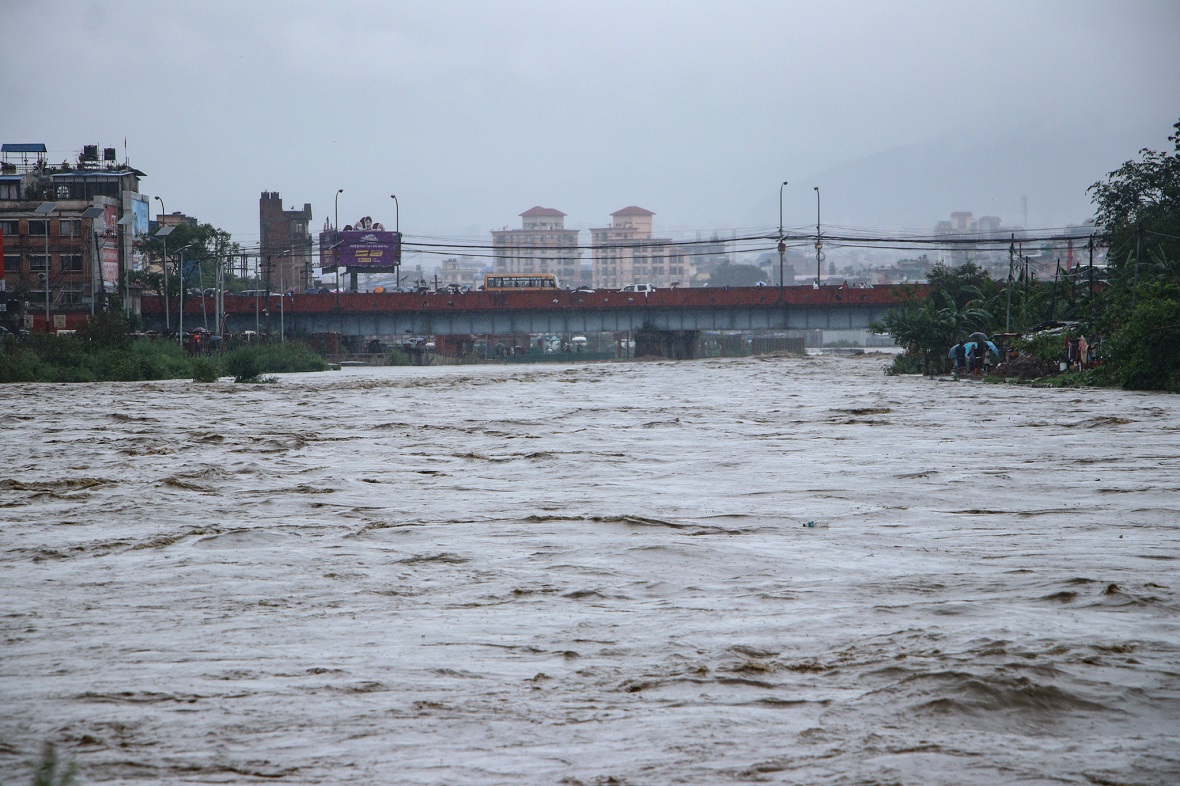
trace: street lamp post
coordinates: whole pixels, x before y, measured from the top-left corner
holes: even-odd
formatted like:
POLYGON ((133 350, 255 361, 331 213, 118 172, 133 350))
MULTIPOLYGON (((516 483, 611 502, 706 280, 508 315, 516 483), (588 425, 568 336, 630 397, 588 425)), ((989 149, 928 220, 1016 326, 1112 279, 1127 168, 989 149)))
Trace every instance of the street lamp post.
MULTIPOLYGON (((84 219, 89 219, 89 230, 86 234, 87 244, 86 254, 90 257, 90 287, 91 291, 90 304, 90 311, 92 316, 96 313, 97 303, 101 286, 101 249, 98 244, 97 234, 94 224, 95 219, 105 214, 105 208, 92 205, 84 210, 80 217, 84 219)), ((105 248, 106 244, 105 238, 101 247, 105 248)))
MULTIPOLYGON (((208 318, 204 284, 202 257, 196 257, 198 286, 200 294, 203 326, 205 330, 208 330, 208 318)), ((216 305, 216 291, 215 293, 215 307, 216 305)))
POLYGON ((788 185, 788 181, 783 181, 780 187, 779 204, 779 218, 778 249, 780 260, 779 298, 781 302, 785 297, 784 290, 784 266, 785 244, 783 230, 783 190, 788 185))
POLYGON ((51 262, 49 247, 50 223, 49 216, 59 208, 55 202, 45 202, 35 209, 35 214, 43 216, 43 222, 45 237, 44 275, 45 293, 45 311, 46 333, 51 333, 50 306, 51 262))
POLYGON ((390 194, 395 203, 395 231, 398 235, 398 246, 397 269, 395 275, 395 284, 396 288, 400 289, 400 256, 401 252, 400 227, 400 207, 396 195, 390 194))
POLYGON ((168 258, 167 253, 167 236, 173 232, 176 227, 170 226, 162 226, 156 231, 155 236, 161 238, 163 243, 163 253, 161 259, 161 264, 163 275, 163 289, 165 313, 165 319, 164 334, 166 335, 170 328, 170 295, 168 289, 167 262, 168 258))
POLYGON ((268 253, 265 256, 265 262, 263 274, 262 288, 267 306, 267 334, 269 339, 271 327, 271 319, 272 293, 271 289, 272 269, 272 255, 268 253))
MULTIPOLYGON (((123 281, 123 309, 125 317, 130 321, 131 315, 131 300, 130 293, 131 289, 130 274, 133 267, 133 261, 129 255, 123 254, 120 260, 120 269, 123 281)), ((127 228, 135 224, 135 217, 133 212, 128 212, 116 222, 116 226, 122 227, 123 233, 132 232, 133 237, 137 236, 132 229, 127 228)))
POLYGON ((279 280, 280 286, 279 290, 280 300, 280 342, 285 344, 285 294, 283 268, 282 258, 291 252, 286 250, 279 254, 279 280))
POLYGON ((165 335, 170 329, 169 299, 167 269, 167 244, 166 237, 172 231, 172 227, 165 227, 163 221, 166 214, 166 210, 165 205, 161 197, 157 195, 153 198, 160 203, 161 209, 159 227, 155 235, 164 238, 164 254, 162 260, 163 282, 165 305, 165 335))
POLYGON ((817 199, 817 236, 815 246, 816 250, 817 268, 816 286, 820 286, 821 276, 821 266, 824 256, 822 250, 822 239, 820 213, 820 191, 818 187, 813 187, 816 193, 817 199))
POLYGON ((339 235, 340 231, 338 215, 338 205, 339 195, 345 191, 342 187, 336 192, 335 199, 335 231, 334 235, 335 239, 333 249, 333 259, 335 270, 337 307, 339 308, 340 304, 340 292, 339 253, 338 249, 340 240, 339 235))
POLYGON ((179 342, 183 349, 184 343, 183 339, 184 333, 184 302, 186 285, 184 271, 184 251, 192 244, 187 244, 177 249, 176 253, 180 254, 178 266, 178 277, 180 285, 178 320, 178 336, 179 342))

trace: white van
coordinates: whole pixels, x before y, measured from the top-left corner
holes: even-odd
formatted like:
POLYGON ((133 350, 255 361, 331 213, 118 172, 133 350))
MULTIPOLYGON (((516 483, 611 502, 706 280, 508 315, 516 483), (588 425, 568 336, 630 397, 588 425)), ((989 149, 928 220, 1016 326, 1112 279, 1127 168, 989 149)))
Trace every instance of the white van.
POLYGON ((626 293, 640 293, 647 294, 656 291, 656 287, 649 283, 645 283, 641 284, 632 284, 624 287, 619 291, 626 293))

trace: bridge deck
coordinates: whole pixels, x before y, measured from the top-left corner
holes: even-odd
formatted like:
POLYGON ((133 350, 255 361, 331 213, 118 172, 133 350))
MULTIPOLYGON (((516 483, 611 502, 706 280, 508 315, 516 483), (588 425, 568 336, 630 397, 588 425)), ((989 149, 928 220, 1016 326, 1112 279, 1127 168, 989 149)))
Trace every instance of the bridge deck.
MULTIPOLYGON (((270 330, 277 330, 280 311, 287 330, 313 332, 337 331, 347 335, 391 335, 406 332, 444 334, 520 332, 586 332, 636 329, 644 325, 670 330, 827 329, 863 329, 904 300, 911 287, 892 286, 868 288, 832 287, 757 287, 665 289, 648 294, 601 291, 590 293, 566 291, 471 292, 459 294, 362 293, 271 295, 267 310, 267 298, 225 296, 229 330, 252 329, 258 312, 270 315, 270 330)), ((212 298, 185 301, 185 321, 214 313, 212 298)), ((163 307, 159 297, 144 296, 141 309, 148 322, 161 322, 163 307)))

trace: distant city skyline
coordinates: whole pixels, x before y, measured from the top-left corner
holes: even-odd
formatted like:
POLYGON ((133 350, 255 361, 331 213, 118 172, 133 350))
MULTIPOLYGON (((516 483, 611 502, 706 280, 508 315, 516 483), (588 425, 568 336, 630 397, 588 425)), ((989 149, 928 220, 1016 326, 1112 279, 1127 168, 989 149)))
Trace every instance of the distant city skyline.
POLYGON ((409 238, 483 241, 535 204, 566 212, 566 228, 589 231, 625 205, 639 205, 656 212, 660 235, 679 239, 777 229, 781 182, 783 225, 800 229, 815 224, 815 186, 821 187, 826 225, 927 231, 955 210, 1000 217, 1006 225, 1021 225, 1024 199, 1031 228, 1063 227, 1091 217, 1087 187, 1146 148, 1162 149, 1180 110, 1180 50, 1172 40, 1180 24, 1180 5, 1168 0, 953 4, 915 0, 884 4, 854 0, 813 5, 747 0, 730 3, 611 2, 559 7, 533 2, 341 3, 240 4, 216 0, 195 5, 67 0, 47 6, 26 1, 6 4, 2 17, 8 30, 53 30, 53 57, 45 57, 43 36, 15 36, 0 55, 7 86, 0 141, 45 143, 55 164, 89 144, 113 147, 144 173, 141 189, 176 210, 227 230, 245 247, 259 247, 258 193, 279 191, 288 210, 310 204, 312 228, 334 219, 337 191, 341 224, 366 216, 400 228, 409 238))

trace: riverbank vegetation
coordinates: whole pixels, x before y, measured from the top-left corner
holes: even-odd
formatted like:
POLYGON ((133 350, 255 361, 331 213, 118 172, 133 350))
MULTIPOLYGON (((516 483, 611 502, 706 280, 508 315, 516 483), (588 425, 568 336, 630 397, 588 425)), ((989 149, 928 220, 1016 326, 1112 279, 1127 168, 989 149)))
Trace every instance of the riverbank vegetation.
POLYGON ((127 324, 121 315, 104 311, 92 317, 75 335, 28 334, 19 337, 8 335, 0 343, 0 382, 77 382, 181 379, 208 382, 230 375, 237 381, 258 381, 263 374, 326 370, 328 365, 325 360, 306 344, 294 342, 275 344, 245 344, 227 352, 205 355, 191 355, 175 341, 144 337, 136 338, 129 335, 127 324))
POLYGON ((1169 138, 1173 152, 1145 151, 1089 188, 1096 209, 1094 233, 1107 248, 1107 260, 1096 281, 1093 267, 1078 267, 1074 275, 1055 276, 1054 281, 1039 281, 1015 271, 1006 280, 996 281, 971 262, 955 268, 936 266, 928 276, 928 287, 880 322, 876 329, 890 334, 906 351, 896 359, 889 372, 938 374, 950 371, 949 348, 975 332, 1003 335, 1022 356, 1043 362, 1045 369, 1055 369, 1064 359, 1069 340, 1084 337, 1097 351, 1098 365, 1063 377, 1056 383, 1116 386, 1126 389, 1180 391, 1180 121, 1169 138), (1042 330, 1046 324, 1059 326, 1051 334, 1042 330))

